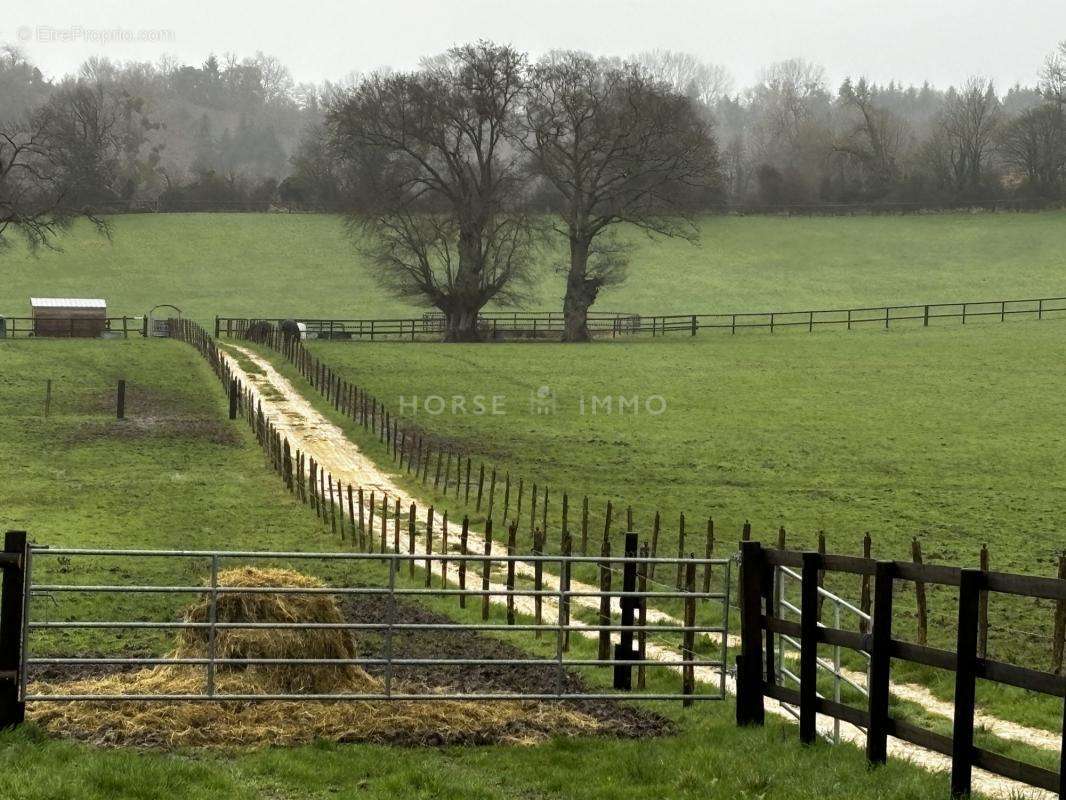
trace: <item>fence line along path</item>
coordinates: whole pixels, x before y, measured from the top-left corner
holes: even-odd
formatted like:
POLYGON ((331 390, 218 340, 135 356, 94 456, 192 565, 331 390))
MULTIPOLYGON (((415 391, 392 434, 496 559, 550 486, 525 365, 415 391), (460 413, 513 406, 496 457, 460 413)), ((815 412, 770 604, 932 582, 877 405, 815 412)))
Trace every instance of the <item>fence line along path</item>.
MULTIPOLYGON (((231 344, 229 348, 238 352, 263 373, 249 374, 224 349, 221 354, 230 369, 251 391, 279 432, 290 437, 309 456, 334 475, 346 478, 354 485, 385 492, 405 505, 415 501, 336 427, 313 407, 270 362, 249 349, 231 344)), ((1050 794, 1037 791, 1018 783, 978 770, 974 780, 975 789, 987 795, 1012 800, 1018 796, 1052 798, 1050 794)), ((947 771, 952 761, 944 756, 896 739, 889 739, 888 755, 908 760, 930 770, 947 771)), ((716 668, 695 667, 695 678, 700 684, 723 685, 728 693, 736 695, 736 684, 731 676, 716 668)), ((656 644, 649 639, 646 650, 650 659, 674 661, 683 656, 677 648, 656 644)), ((850 723, 840 725, 840 740, 863 746, 866 732, 850 723)), ((680 625, 680 620, 649 606, 647 616, 648 624, 680 625)), ((792 719, 791 711, 780 702, 767 697, 765 711, 783 718, 792 719)), ((471 529, 469 536, 469 548, 476 553, 486 545, 483 535, 471 529)), ((818 732, 828 737, 834 735, 834 723, 825 716, 817 721, 818 732)), ((590 611, 597 611, 596 603, 588 598, 574 597, 571 602, 590 611)), ((546 573, 543 577, 545 587, 558 590, 558 578, 546 573)), ((556 613, 554 602, 546 597, 543 602, 543 613, 556 613)), ((489 553, 504 556, 506 548, 493 541, 489 553)), ((458 566, 449 563, 448 574, 451 580, 458 581, 458 566)), ((528 577, 533 575, 533 566, 521 563, 517 569, 528 577)), ((587 591, 593 589, 574 580, 569 586, 575 591, 587 591)), ((420 534, 415 552, 425 553, 424 536, 420 534)), ((620 613, 619 598, 613 598, 612 614, 620 613)), ((533 613, 532 598, 526 598, 531 608, 519 607, 520 612, 533 613)), ((594 630, 584 635, 598 636, 594 630)))
MULTIPOLYGON (((1039 320, 1066 317, 1066 296, 1026 299, 971 300, 920 304, 889 305, 831 309, 642 315, 620 312, 589 312, 588 329, 595 338, 617 338, 641 335, 654 337, 672 334, 695 336, 702 331, 736 333, 748 330, 770 332, 797 330, 810 332, 825 327, 888 329, 902 325, 926 327, 945 321, 964 325, 979 321, 1005 322, 1015 318, 1039 320)), ((445 331, 444 317, 439 314, 428 313, 416 318, 343 319, 339 318, 293 318, 303 326, 308 337, 332 340, 405 341, 430 341, 439 339, 445 331)), ((559 339, 565 328, 565 320, 558 311, 534 311, 530 312, 484 312, 479 315, 478 329, 486 340, 559 339)), ((255 323, 281 324, 282 318, 248 318, 215 316, 215 336, 244 337, 255 323)))

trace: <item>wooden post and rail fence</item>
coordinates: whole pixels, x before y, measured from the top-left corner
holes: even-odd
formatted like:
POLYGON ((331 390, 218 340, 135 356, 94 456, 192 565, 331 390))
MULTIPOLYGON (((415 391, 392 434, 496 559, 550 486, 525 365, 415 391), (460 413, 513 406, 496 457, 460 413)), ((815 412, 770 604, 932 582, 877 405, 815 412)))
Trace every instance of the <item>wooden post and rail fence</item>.
MULTIPOLYGON (((913 561, 879 561, 867 558, 767 548, 751 540, 741 542, 740 588, 741 652, 737 659, 737 722, 741 725, 761 725, 765 717, 765 697, 798 708, 800 741, 810 743, 816 739, 818 714, 846 722, 866 731, 866 756, 871 765, 885 764, 889 735, 951 758, 950 792, 956 797, 969 796, 975 767, 1066 798, 1066 747, 1057 773, 975 745, 976 680, 980 679, 1066 699, 1066 675, 993 660, 980 653, 979 622, 983 595, 989 592, 1056 602, 1058 609, 1057 628, 1065 624, 1066 580, 917 563, 913 561), (951 737, 890 716, 889 708, 892 659, 952 671, 955 675, 955 708, 951 737), (920 582, 958 590, 955 651, 900 640, 893 631, 893 606, 900 582, 920 582), (845 573, 873 580, 872 622, 866 632, 827 627, 819 621, 819 573, 845 573), (866 653, 871 657, 866 707, 854 707, 817 694, 818 645, 836 646, 866 653), (774 584, 782 567, 802 571, 800 622, 775 617, 774 584), (780 686, 775 662, 775 636, 800 640, 800 689, 780 686)), ((1066 712, 1064 708, 1063 738, 1066 745, 1066 712)))
MULTIPOLYGON (((1016 317, 1043 320, 1066 312, 1066 296, 1044 298, 982 300, 810 310, 642 315, 626 312, 589 312, 588 329, 594 338, 615 338, 642 335, 659 337, 674 333, 695 337, 702 331, 737 333, 746 330, 764 330, 770 333, 786 330, 814 331, 823 327, 843 327, 849 330, 861 327, 887 329, 905 324, 929 327, 943 321, 956 321, 963 325, 984 319, 1000 322, 1016 317)), ((379 341, 438 341, 445 331, 444 316, 431 313, 416 318, 292 318, 303 326, 305 336, 330 340, 379 341)), ((485 341, 525 339, 536 340, 560 338, 565 329, 565 320, 558 311, 486 312, 479 315, 479 328, 485 341)), ((244 337, 257 322, 277 327, 284 318, 249 318, 215 316, 215 336, 244 337)))

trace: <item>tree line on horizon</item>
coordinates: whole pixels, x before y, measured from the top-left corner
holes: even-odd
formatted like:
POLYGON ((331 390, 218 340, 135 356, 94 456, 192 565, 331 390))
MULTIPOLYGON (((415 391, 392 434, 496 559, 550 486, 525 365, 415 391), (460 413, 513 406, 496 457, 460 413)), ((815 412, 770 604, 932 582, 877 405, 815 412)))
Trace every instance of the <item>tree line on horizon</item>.
POLYGON ((625 278, 627 239, 613 233, 620 222, 656 235, 696 238, 695 216, 702 211, 746 204, 773 208, 843 203, 931 206, 984 202, 1010 197, 1054 202, 1066 199, 1066 42, 1047 58, 1038 87, 1013 87, 1001 97, 990 82, 975 78, 945 91, 847 79, 832 93, 821 68, 798 59, 772 65, 755 87, 735 93, 725 70, 686 54, 658 50, 622 60, 559 50, 534 61, 512 47, 480 41, 428 59, 407 73, 386 69, 325 86, 296 85, 285 66, 269 56, 210 58, 202 66, 87 61, 77 75, 50 82, 15 49, 0 53, 0 246, 14 229, 33 246, 50 246, 59 230, 77 216, 87 216, 107 232, 106 214, 150 201, 160 210, 298 209, 342 211, 385 285, 400 295, 444 311, 450 340, 476 339, 477 312, 488 303, 519 300, 542 250, 564 246, 566 339, 588 339, 587 312, 601 290, 625 278))

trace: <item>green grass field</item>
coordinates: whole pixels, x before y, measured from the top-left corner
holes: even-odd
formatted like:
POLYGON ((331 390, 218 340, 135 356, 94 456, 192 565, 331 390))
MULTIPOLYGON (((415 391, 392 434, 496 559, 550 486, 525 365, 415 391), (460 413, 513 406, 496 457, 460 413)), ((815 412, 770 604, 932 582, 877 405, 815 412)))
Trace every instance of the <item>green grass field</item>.
MULTIPOLYGON (((254 439, 242 424, 225 421, 224 397, 213 375, 192 348, 166 341, 94 342, 0 342, 0 438, 8 471, 0 486, 0 528, 26 528, 39 543, 92 546, 287 549, 330 549, 339 545, 307 510, 294 502, 266 467, 254 439), (113 388, 119 377, 129 380, 128 420, 113 420, 113 388), (44 381, 53 379, 53 404, 44 419, 44 381)), ((764 730, 738 730, 732 721, 732 704, 701 704, 685 713, 675 706, 662 708, 679 725, 676 735, 634 742, 605 738, 559 739, 537 747, 388 748, 379 746, 322 744, 288 749, 164 752, 94 747, 47 738, 32 726, 0 735, 0 796, 21 800, 104 800, 157 797, 196 800, 206 797, 315 799, 327 797, 360 798, 622 798, 637 795, 670 798, 825 798, 917 800, 942 794, 946 780, 897 761, 871 774, 856 747, 798 746, 794 726, 771 720, 764 730)), ((129 648, 130 642, 80 638, 72 646, 95 652, 129 648)), ((122 610, 154 618, 162 609, 155 601, 133 598, 122 610)), ((99 564, 76 577, 93 583, 107 567, 99 564)), ((197 577, 192 573, 175 576, 160 567, 146 578, 197 577)))
MULTIPOLYGON (((654 241, 635 233, 629 282, 602 295, 598 308, 648 314, 759 311, 1066 295, 1066 211, 1035 214, 954 214, 851 218, 712 217, 702 221, 699 247, 683 241, 654 241)), ((0 259, 5 291, 0 296, 0 315, 27 316, 29 296, 86 296, 107 298, 113 313, 136 315, 159 303, 174 303, 195 319, 210 320, 214 315, 371 317, 406 316, 422 312, 382 293, 337 217, 314 215, 225 214, 127 215, 115 218, 113 240, 98 237, 88 225, 79 225, 59 242, 63 252, 43 251, 35 258, 18 246, 0 259)), ((562 279, 551 267, 561 262, 561 254, 546 252, 528 308, 561 308, 562 279)))
MULTIPOLYGON (((916 535, 928 561, 972 565, 987 542, 995 569, 1050 575, 1064 541, 1066 470, 1057 442, 1066 380, 1059 369, 1066 318, 1060 319, 877 331, 684 336, 561 349, 549 343, 476 346, 311 343, 324 359, 406 415, 419 402, 417 421, 427 430, 511 474, 553 489, 550 518, 558 526, 558 490, 592 501, 592 541, 598 541, 605 501, 633 506, 637 529, 646 532, 655 509, 664 511, 663 550, 676 548, 677 513, 684 510, 699 552, 706 518, 714 517, 723 552, 729 552, 745 519, 765 541, 784 524, 791 545, 810 548, 823 530, 831 552, 857 553, 868 530, 878 557, 905 558, 916 535), (427 414, 425 399, 463 397, 469 413, 427 414), (554 394, 554 414, 533 414, 530 399, 544 385, 554 394), (476 397, 502 396, 502 415, 471 413, 476 397), (637 397, 639 411, 619 413, 617 399, 637 397)), ((0 528, 24 528, 46 543, 137 547, 327 549, 338 546, 312 515, 282 491, 245 427, 225 422, 222 392, 196 352, 175 342, 0 342, 0 451, 14 468, 0 484, 0 528), (114 382, 130 381, 130 421, 112 420, 114 382), (51 416, 43 418, 44 381, 55 386, 51 416)), ((896 764, 882 781, 866 775, 859 752, 797 748, 794 729, 776 722, 760 733, 735 730, 727 705, 681 714, 679 735, 654 742, 560 741, 538 748, 453 748, 397 752, 386 748, 332 745, 236 754, 107 752, 44 739, 34 730, 6 735, 0 747, 0 795, 23 798, 171 796, 304 797, 620 797, 633 791, 661 797, 926 797, 940 794, 944 782, 896 764)), ((708 218, 700 247, 636 237, 630 281, 602 297, 600 308, 652 313, 794 309, 1065 294, 1066 212, 1036 214, 829 218, 708 218)), ((26 315, 30 295, 106 296, 113 313, 137 314, 167 301, 205 322, 215 315, 382 316, 422 313, 381 293, 335 217, 225 214, 117 217, 112 242, 79 225, 62 242, 64 252, 8 252, 0 258, 6 280, 0 314, 26 315)), ((1043 667, 1050 657, 1051 607, 992 599, 992 656, 1043 667)), ((1054 731, 1061 725, 1061 704, 981 685, 981 707, 1010 719, 1054 731)), ((932 642, 950 647, 955 610, 951 592, 930 590, 932 642)), ((547 255, 529 308, 558 308, 562 285, 547 255)), ((896 665, 895 677, 923 682, 944 700, 953 696, 949 674, 896 665)), ((128 650, 130 640, 83 636, 72 641, 81 650, 128 650)), ((153 597, 122 608, 155 615, 175 612, 174 603, 153 597)), ((904 591, 896 603, 901 631, 913 629, 914 606, 904 591)), ((429 491, 422 496, 457 515, 472 509, 429 491)), ((349 423, 351 436, 384 462, 383 448, 349 423)), ((114 566, 92 562, 81 578, 113 578, 114 566)), ((147 636, 135 645, 155 653, 165 642, 147 636)), ((895 712, 921 720, 922 709, 899 703, 895 712)), ((187 567, 167 577, 197 579, 202 573, 187 567)), ((999 749, 1026 757, 1023 747, 996 742, 999 749)), ((853 598, 858 585, 830 584, 853 598)), ((1048 767, 1053 754, 1027 754, 1048 767)), ((68 611, 101 610, 88 601, 68 611)), ((945 733, 943 720, 924 720, 945 733)))
MULTIPOLYGON (((569 492, 574 526, 581 496, 591 497, 593 541, 598 541, 607 500, 614 502, 617 531, 626 505, 634 507, 634 527, 647 538, 655 510, 663 511, 663 550, 676 551, 678 512, 686 512, 690 550, 703 551, 705 519, 713 516, 722 552, 730 552, 746 519, 752 521, 757 537, 773 543, 782 524, 793 547, 812 548, 824 530, 830 552, 861 554, 863 532, 871 532, 875 557, 907 559, 916 536, 928 562, 976 566, 981 545, 988 544, 994 569, 1053 576, 1062 547, 1066 516, 1058 497, 1066 486, 1066 468, 1054 444, 1065 383, 1055 368, 1066 332, 1066 319, 880 332, 688 337, 565 349, 549 344, 466 346, 312 343, 311 348, 333 367, 408 416, 438 438, 526 481, 552 488, 549 528, 559 527, 559 492, 569 492), (553 414, 534 413, 529 401, 541 386, 551 387, 557 405, 553 414), (636 412, 618 413, 618 399, 654 396, 662 414, 649 414, 641 401, 636 412), (472 413, 476 396, 501 398, 497 415, 472 413), (613 413, 593 412, 593 397, 614 397, 613 413), (426 413, 426 398, 444 397, 446 413, 426 413), (455 397, 465 399, 467 413, 451 413, 455 397)), ((996 597, 990 602, 990 654, 997 659, 1046 667, 1050 662, 1054 612, 1051 604, 996 597)), ((1012 719, 1052 730, 1061 727, 1061 702, 985 686, 981 696, 986 708, 1012 719)), ((954 647, 955 595, 942 587, 929 587, 931 643, 954 647)), ((945 701, 952 698, 950 675, 901 666, 896 677, 929 684, 945 701)), ((917 614, 907 588, 896 605, 900 630, 912 634, 917 614)), ((839 579, 829 585, 857 602, 858 582, 839 579)), ((458 513, 474 511, 430 491, 429 499, 458 513)), ((347 430, 374 452, 377 445, 350 423, 347 430)))

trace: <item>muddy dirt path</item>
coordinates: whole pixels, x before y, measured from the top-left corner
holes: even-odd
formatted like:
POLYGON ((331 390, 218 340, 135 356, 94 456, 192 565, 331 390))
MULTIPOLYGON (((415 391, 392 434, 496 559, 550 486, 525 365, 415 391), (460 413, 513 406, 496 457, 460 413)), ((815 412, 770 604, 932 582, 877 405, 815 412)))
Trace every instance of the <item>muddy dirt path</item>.
MULTIPOLYGON (((263 412, 279 431, 336 479, 399 500, 404 508, 420 501, 399 486, 386 470, 368 457, 339 428, 328 420, 267 360, 248 349, 227 342, 226 346, 254 364, 261 374, 247 373, 224 348, 222 352, 234 374, 252 390, 255 401, 262 403, 263 412)), ((1053 734, 979 714, 977 723, 998 736, 1056 750, 1060 746, 1053 734)), ((985 795, 1004 798, 1036 798, 1053 800, 1053 795, 975 769, 974 788, 985 795)), ((949 771, 951 759, 890 737, 888 754, 909 760, 931 771, 949 771)), ((929 712, 951 718, 952 705, 939 700, 919 685, 892 685, 893 695, 921 704, 929 712)), ((724 682, 727 693, 736 694, 735 680, 718 668, 696 667, 695 676, 700 683, 716 686, 724 682)), ((681 651, 649 639, 646 649, 648 658, 663 661, 680 661, 681 651)), ((841 721, 841 738, 862 747, 866 744, 864 730, 841 721)), ((647 614, 648 623, 680 625, 682 621, 650 607, 647 614)), ((484 553, 485 540, 479 532, 470 529, 468 547, 474 553, 484 553)), ((518 613, 533 615, 534 598, 517 597, 515 603, 518 613)), ((781 704, 767 697, 766 711, 787 718, 793 718, 781 704)), ((574 597, 571 605, 598 611, 597 598, 574 597)), ((824 736, 832 735, 833 723, 828 717, 818 716, 818 729, 824 736)), ((549 598, 544 598, 542 613, 549 619, 559 612, 556 603, 549 598)), ((458 583, 458 565, 447 564, 447 580, 458 583)), ((533 573, 532 564, 519 564, 515 572, 529 578, 533 573)), ((573 591, 594 591, 598 588, 575 581, 570 585, 573 591)), ((425 554, 424 529, 416 540, 415 553, 425 554)), ((545 588, 558 589, 557 579, 545 572, 545 588)), ((505 546, 493 541, 490 554, 506 555, 505 546)), ((489 587, 495 592, 506 587, 494 580, 489 587)), ((597 638, 597 631, 579 631, 588 638, 597 638)), ((612 602, 612 614, 619 613, 617 597, 612 602)), ((740 645, 737 637, 729 636, 729 646, 740 645)), ((583 623, 574 617, 570 623, 578 627, 583 623)), ((662 667, 680 673, 680 666, 662 667)))

